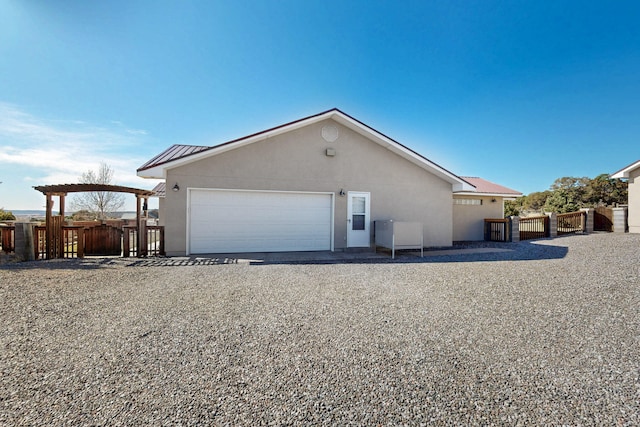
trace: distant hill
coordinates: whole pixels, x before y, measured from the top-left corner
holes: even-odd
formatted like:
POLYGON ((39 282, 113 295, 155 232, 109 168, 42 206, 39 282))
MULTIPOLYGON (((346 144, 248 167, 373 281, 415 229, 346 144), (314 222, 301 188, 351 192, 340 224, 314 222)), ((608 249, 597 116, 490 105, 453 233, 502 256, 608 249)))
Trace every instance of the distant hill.
POLYGON ((5 209, 5 211, 11 212, 15 216, 17 221, 28 221, 33 218, 40 219, 44 219, 46 215, 46 210, 13 210, 5 209))
POLYGON ((14 215, 19 216, 45 216, 47 211, 43 210, 15 210, 5 209, 5 211, 8 211, 13 213, 14 215))

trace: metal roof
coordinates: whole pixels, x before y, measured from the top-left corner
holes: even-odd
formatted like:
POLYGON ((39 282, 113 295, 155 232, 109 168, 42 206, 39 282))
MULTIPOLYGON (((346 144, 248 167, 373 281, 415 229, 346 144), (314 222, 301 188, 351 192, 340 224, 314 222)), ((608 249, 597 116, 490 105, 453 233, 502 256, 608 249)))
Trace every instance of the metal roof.
POLYGON ((152 191, 156 194, 153 194, 158 197, 165 197, 166 195, 166 183, 164 182, 160 182, 154 187, 152 191))
POLYGON ((151 168, 163 164, 212 148, 208 146, 182 145, 180 144, 174 144, 166 150, 157 155, 138 168, 138 171, 151 168))
POLYGON ((522 196, 522 193, 517 191, 486 180, 478 177, 461 177, 466 181, 476 187, 475 193, 486 194, 504 195, 513 197, 522 196))
POLYGON ((137 169, 138 175, 145 178, 163 178, 166 174, 165 167, 180 165, 214 155, 255 142, 326 119, 332 119, 367 137, 373 141, 452 184, 457 189, 461 190, 474 191, 473 185, 439 165, 435 163, 413 150, 403 145, 384 134, 339 110, 336 108, 250 135, 210 147, 197 146, 175 145, 156 156, 137 169))

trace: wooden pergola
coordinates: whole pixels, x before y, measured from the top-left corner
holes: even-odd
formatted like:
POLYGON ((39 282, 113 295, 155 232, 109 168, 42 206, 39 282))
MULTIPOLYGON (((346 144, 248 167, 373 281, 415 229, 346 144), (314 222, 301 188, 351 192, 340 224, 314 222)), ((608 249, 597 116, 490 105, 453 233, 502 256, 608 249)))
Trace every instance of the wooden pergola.
MULTIPOLYGON (((56 239, 64 221, 65 209, 65 198, 68 193, 87 192, 107 192, 128 193, 136 195, 136 223, 138 230, 143 229, 142 225, 143 217, 142 213, 147 210, 148 198, 154 195, 154 191, 122 186, 102 184, 59 184, 55 185, 33 186, 34 189, 43 193, 46 197, 46 247, 47 259, 55 258, 56 251, 52 242, 56 239), (57 217, 53 215, 53 196, 59 196, 59 213, 57 217)), ((142 233, 138 232, 136 235, 137 247, 140 248, 146 242, 142 233)))

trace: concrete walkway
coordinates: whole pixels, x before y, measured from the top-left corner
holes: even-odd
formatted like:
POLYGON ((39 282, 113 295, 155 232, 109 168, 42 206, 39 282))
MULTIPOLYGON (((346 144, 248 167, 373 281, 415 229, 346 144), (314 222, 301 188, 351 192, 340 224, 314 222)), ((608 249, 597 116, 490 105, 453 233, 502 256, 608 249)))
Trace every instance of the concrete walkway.
MULTIPOLYGON (((334 252, 328 251, 294 252, 260 253, 207 254, 170 258, 171 262, 176 265, 185 264, 261 264, 284 263, 330 263, 351 262, 370 261, 393 262, 389 251, 380 250, 375 252, 371 251, 338 251, 334 252)), ((475 248, 428 250, 424 250, 424 258, 430 257, 460 255, 514 252, 510 249, 481 247, 475 248)), ((410 259, 420 258, 420 251, 401 251, 396 253, 396 261, 406 261, 410 259)))

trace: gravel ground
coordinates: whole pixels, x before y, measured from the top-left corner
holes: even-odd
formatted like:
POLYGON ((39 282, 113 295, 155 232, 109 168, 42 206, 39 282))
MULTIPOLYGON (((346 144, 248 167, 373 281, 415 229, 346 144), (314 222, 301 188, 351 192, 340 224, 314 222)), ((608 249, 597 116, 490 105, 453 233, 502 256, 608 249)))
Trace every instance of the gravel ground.
POLYGON ((255 265, 246 264, 174 266, 171 262, 105 259, 30 262, 0 266, 0 424, 5 425, 336 425, 640 425, 640 235, 592 234, 508 245, 509 253, 427 257, 402 255, 394 262, 384 261, 255 265))

